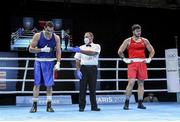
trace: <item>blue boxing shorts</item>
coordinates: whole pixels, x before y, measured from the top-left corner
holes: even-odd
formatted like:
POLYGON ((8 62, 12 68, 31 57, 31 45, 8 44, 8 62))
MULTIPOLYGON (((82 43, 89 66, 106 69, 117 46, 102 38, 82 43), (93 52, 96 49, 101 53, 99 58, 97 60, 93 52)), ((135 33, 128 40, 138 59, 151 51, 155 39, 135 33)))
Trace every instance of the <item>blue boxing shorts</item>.
POLYGON ((53 61, 35 61, 34 64, 34 81, 35 79, 34 84, 36 86, 45 85, 46 87, 50 87, 54 85, 54 68, 55 62, 53 61))

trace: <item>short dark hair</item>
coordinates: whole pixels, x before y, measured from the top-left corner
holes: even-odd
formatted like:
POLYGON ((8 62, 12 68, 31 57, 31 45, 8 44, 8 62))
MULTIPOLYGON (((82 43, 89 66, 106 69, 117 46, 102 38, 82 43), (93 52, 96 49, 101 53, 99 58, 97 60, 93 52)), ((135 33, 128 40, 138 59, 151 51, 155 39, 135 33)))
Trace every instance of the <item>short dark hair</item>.
POLYGON ((45 26, 46 27, 50 26, 48 27, 54 27, 54 23, 51 21, 46 21, 45 26))
POLYGON ((137 29, 141 29, 141 26, 138 24, 134 24, 132 27, 132 31, 136 30, 137 29))

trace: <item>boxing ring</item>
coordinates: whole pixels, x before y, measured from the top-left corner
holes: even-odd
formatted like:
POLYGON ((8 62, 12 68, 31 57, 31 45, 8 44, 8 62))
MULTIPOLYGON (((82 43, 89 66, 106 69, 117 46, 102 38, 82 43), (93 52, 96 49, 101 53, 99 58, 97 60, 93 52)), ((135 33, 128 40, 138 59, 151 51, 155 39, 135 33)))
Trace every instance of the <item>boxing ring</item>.
MULTIPOLYGON (((4 62, 11 61, 15 61, 13 60, 20 61, 25 61, 25 63, 24 67, 0 67, 0 69, 1 71, 6 70, 20 70, 24 71, 22 78, 14 79, 0 79, 0 81, 13 82, 22 82, 21 90, 17 91, 0 91, 0 94, 7 94, 12 93, 10 94, 17 93, 32 93, 32 89, 31 91, 26 91, 25 88, 26 82, 32 82, 34 81, 33 77, 32 79, 27 79, 28 71, 30 70, 34 70, 34 68, 29 66, 29 62, 35 60, 35 58, 0 58, 0 61, 6 61, 4 62)), ((116 88, 113 90, 107 90, 101 91, 103 90, 97 90, 97 93, 101 93, 118 92, 125 92, 125 90, 123 90, 119 89, 119 82, 122 82, 127 81, 127 78, 122 79, 120 75, 119 77, 119 72, 123 71, 125 72, 128 70, 124 67, 127 67, 125 64, 120 64, 120 62, 123 63, 121 59, 119 58, 100 58, 99 61, 102 62, 112 62, 116 65, 113 66, 113 68, 108 67, 102 68, 98 68, 99 71, 113 71, 115 74, 115 78, 101 79, 103 78, 96 80, 99 82, 115 82, 116 84, 116 88), (119 68, 121 67, 120 65, 125 66, 123 67, 125 68, 119 68)), ((56 81, 54 82, 79 82, 79 80, 77 79, 63 79, 59 78, 54 80, 56 81)), ((158 78, 150 78, 145 81, 166 81, 166 78, 164 77, 160 77, 158 78)), ((157 68, 148 68, 148 71, 165 71, 166 69, 165 67, 159 68, 155 67, 157 68)), ((152 89, 148 90, 145 90, 145 92, 150 92, 157 91, 155 92, 167 91, 167 89, 152 89)), ((53 91, 53 93, 77 93, 80 91, 53 91)), ((61 67, 60 70, 69 71, 75 71, 76 69, 77 68, 61 67)), ((74 58, 62 58, 61 62, 70 61, 74 61, 74 58)), ((163 61, 166 59, 164 58, 154 58, 153 61, 163 61)), ((40 93, 45 93, 44 91, 40 91, 40 93)), ((132 90, 135 92, 138 90, 132 90)))
MULTIPOLYGON (((176 102, 160 102, 156 103, 145 103, 145 106, 147 106, 147 110, 141 110, 137 109, 137 104, 130 104, 130 111, 123 111, 123 104, 99 105, 102 111, 98 112, 94 112, 90 111, 90 105, 87 105, 85 112, 79 113, 78 108, 78 104, 62 105, 54 106, 55 112, 53 113, 47 113, 44 106, 38 106, 38 112, 33 114, 29 113, 30 107, 20 107, 12 105, 10 106, 6 105, 4 106, 0 106, 0 121, 49 121, 109 121, 180 121, 180 109, 176 109, 180 107, 180 104, 176 102)), ((127 69, 127 65, 119 58, 99 58, 99 62, 100 64, 98 70, 102 76, 104 73, 109 75, 107 78, 105 74, 104 77, 98 78, 98 82, 107 83, 105 82, 111 83, 115 83, 115 88, 106 90, 98 89, 96 94, 101 93, 99 94, 124 93, 125 91, 125 87, 120 87, 122 83, 127 83, 126 73, 127 69)), ((11 58, 1 57, 0 62, 9 62, 18 61, 18 64, 23 64, 23 66, 6 66, 0 65, 0 72, 9 71, 15 71, 22 72, 18 78, 0 78, 0 82, 4 82, 8 83, 11 82, 20 83, 21 85, 19 90, 0 90, 0 95, 12 94, 21 94, 19 95, 28 94, 32 94, 32 90, 27 90, 25 86, 29 83, 33 83, 34 79, 29 77, 29 75, 32 75, 34 58, 11 58)), ((167 79, 165 74, 166 72, 165 62, 165 58, 153 58, 152 62, 148 67, 148 74, 151 74, 145 82, 145 86, 149 82, 160 82, 166 84, 167 79), (156 74, 156 77, 153 75, 156 74), (160 71, 162 74, 161 76, 160 71)), ((61 71, 65 71, 67 72, 74 71, 77 69, 74 67, 64 67, 62 62, 70 62, 68 61, 75 62, 74 58, 62 58, 61 63, 61 71)), ((145 88, 145 93, 150 92, 168 92, 167 88, 163 87, 163 88, 145 88)), ((77 90, 54 90, 53 93, 58 94, 71 94, 80 92, 77 90)), ((62 79, 60 75, 59 78, 55 79, 55 82, 78 82, 80 81, 74 78, 70 79, 68 78, 62 79)), ((47 92, 42 90, 41 89, 40 93, 44 94, 47 92)), ((132 93, 137 92, 135 88, 132 93)))

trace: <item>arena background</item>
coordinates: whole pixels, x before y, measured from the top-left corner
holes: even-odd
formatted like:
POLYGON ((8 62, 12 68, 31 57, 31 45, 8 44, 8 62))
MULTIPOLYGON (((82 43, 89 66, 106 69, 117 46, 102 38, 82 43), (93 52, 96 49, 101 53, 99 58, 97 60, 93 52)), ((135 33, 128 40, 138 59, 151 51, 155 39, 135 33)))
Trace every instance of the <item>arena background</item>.
MULTIPOLYGON (((102 51, 100 57, 113 58, 118 58, 117 51, 119 46, 125 38, 131 36, 131 28, 132 24, 139 23, 142 27, 142 36, 148 38, 151 43, 154 47, 156 52, 155 57, 165 57, 165 49, 174 48, 178 46, 180 42, 176 44, 175 40, 175 36, 179 37, 180 35, 179 26, 180 28, 180 20, 178 16, 180 13, 180 6, 178 1, 172 0, 167 0, 165 4, 159 4, 161 5, 153 4, 148 4, 142 3, 135 5, 129 3, 120 4, 119 0, 114 0, 114 3, 107 4, 106 2, 101 2, 93 1, 89 3, 81 3, 71 2, 67 0, 64 0, 64 2, 56 1, 46 1, 34 0, 30 1, 24 0, 18 1, 5 1, 8 3, 1 3, 8 9, 1 9, 1 17, 0 21, 1 25, 0 33, 1 37, 0 52, 10 52, 11 19, 12 16, 35 16, 40 17, 44 16, 51 17, 56 17, 68 19, 73 19, 73 45, 76 46, 83 44, 83 36, 84 32, 89 31, 93 32, 95 37, 94 43, 99 43, 102 47, 102 51), (9 3, 7 2, 11 2, 11 7, 9 3), (3 14, 8 13, 5 15, 3 14)), ((160 101, 176 101, 176 94, 172 93, 171 94, 162 92, 154 94, 159 98, 160 101)), ((16 94, 11 95, 5 94, 7 95, 1 95, 0 102, 2 104, 15 104, 15 98, 16 94)), ((24 52, 21 51, 17 52, 19 57, 33 57, 29 52, 24 52)), ((155 84, 152 82, 148 84, 147 83, 146 87, 152 87, 161 86, 161 88, 165 88, 167 84, 155 84)), ((61 57, 72 57, 74 53, 67 52, 63 52, 61 57)), ((108 89, 112 89, 113 84, 107 82, 108 89)), ((74 99, 76 103, 77 97, 75 94, 74 99)), ((157 65, 161 66, 161 64, 154 64, 149 66, 157 65)), ((159 75, 154 73, 148 75, 159 75)), ((63 89, 68 89, 67 85, 65 88, 63 89)), ((124 86, 127 84, 123 84, 124 86)), ((161 73, 158 74, 161 75, 161 73)))

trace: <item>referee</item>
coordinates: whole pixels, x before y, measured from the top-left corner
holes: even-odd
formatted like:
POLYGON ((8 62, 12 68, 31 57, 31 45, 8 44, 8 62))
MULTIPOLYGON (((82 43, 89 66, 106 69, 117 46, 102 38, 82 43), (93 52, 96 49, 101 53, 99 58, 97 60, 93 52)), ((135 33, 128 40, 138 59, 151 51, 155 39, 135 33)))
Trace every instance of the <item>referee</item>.
POLYGON ((79 111, 82 112, 84 111, 86 103, 86 97, 87 85, 89 88, 90 93, 91 111, 100 111, 100 108, 97 107, 96 96, 96 91, 97 75, 98 71, 97 70, 98 60, 101 49, 100 45, 98 44, 93 43, 93 39, 94 37, 92 32, 86 32, 84 36, 84 42, 85 44, 79 47, 73 48, 71 48, 71 51, 76 52, 75 56, 74 57, 76 60, 76 67, 77 69, 76 74, 77 76, 80 80, 80 84, 79 103, 79 111))

